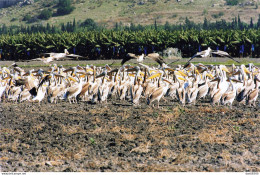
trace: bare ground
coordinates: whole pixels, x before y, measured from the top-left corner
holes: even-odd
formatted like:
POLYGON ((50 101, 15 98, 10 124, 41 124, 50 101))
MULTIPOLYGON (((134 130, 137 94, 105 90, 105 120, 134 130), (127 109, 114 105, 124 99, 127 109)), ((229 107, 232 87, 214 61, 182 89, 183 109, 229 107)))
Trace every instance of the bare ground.
POLYGON ((0 128, 1 134, 0 158, 2 171, 25 171, 29 172, 50 171, 140 171, 260 171, 259 160, 259 130, 260 118, 259 107, 253 108, 236 106, 232 110, 228 107, 210 107, 206 101, 195 106, 182 107, 176 102, 169 100, 162 103, 162 109, 148 107, 143 100, 140 107, 131 106, 129 102, 121 102, 114 99, 105 104, 90 104, 83 102, 70 105, 67 101, 56 104, 44 103, 40 105, 27 102, 19 104, 1 103, 1 124, 0 128))
POLYGON ((108 100, 108 104, 90 104, 86 102, 80 102, 76 104, 70 104, 66 102, 55 104, 44 102, 40 105, 27 102, 14 104, 9 102, 0 103, 0 171, 31 172, 64 171, 71 171, 75 172, 86 171, 172 171, 256 171, 260 172, 260 154, 259 150, 260 144, 259 139, 260 131, 259 127, 260 123, 259 100, 256 107, 239 106, 235 103, 233 109, 221 106, 211 107, 208 101, 199 102, 196 106, 181 106, 176 102, 167 97, 167 101, 161 101, 162 105, 160 109, 147 106, 144 98, 138 107, 133 106, 127 101, 119 101, 115 99, 108 100))

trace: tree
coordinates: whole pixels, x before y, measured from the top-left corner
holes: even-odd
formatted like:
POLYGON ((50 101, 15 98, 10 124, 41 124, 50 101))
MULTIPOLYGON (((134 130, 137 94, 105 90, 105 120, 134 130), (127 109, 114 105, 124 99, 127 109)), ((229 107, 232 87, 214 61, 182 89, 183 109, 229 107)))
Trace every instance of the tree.
POLYGON ((167 20, 164 26, 164 29, 170 31, 171 30, 171 26, 169 22, 167 20))
POLYGON ((208 29, 208 24, 209 26, 208 21, 206 17, 204 18, 203 29, 206 30, 208 29))
POLYGON ((30 14, 26 14, 22 20, 25 21, 30 21, 32 18, 30 14))
POLYGON ((253 20, 252 16, 251 18, 249 28, 254 28, 253 20))
POLYGON ((76 21, 74 17, 72 28, 72 31, 75 32, 76 30, 77 25, 76 27, 76 21))
POLYGON ((157 22, 155 18, 154 24, 154 28, 156 31, 158 27, 157 26, 157 22))
POLYGON ((257 25, 258 30, 260 27, 260 13, 259 15, 257 25))
POLYGON ((241 31, 244 27, 244 25, 240 18, 240 15, 238 15, 238 27, 241 31))
POLYGON ((238 5, 238 3, 242 0, 226 0, 228 6, 229 5, 234 6, 234 5, 238 5))
POLYGON ((61 30, 64 31, 66 30, 64 23, 62 23, 61 26, 61 30))
POLYGON ((69 0, 59 0, 58 6, 59 8, 57 10, 57 14, 60 15, 64 15, 69 14, 76 8, 71 5, 71 1, 69 0))
POLYGON ((51 33, 51 27, 49 23, 47 23, 46 29, 48 33, 51 33))
POLYGON ((97 24, 96 23, 93 19, 89 18, 87 18, 82 24, 81 22, 81 27, 85 27, 89 30, 93 30, 97 28, 97 24))
POLYGON ((40 19, 47 20, 52 17, 53 14, 51 9, 44 9, 40 14, 38 17, 40 19))

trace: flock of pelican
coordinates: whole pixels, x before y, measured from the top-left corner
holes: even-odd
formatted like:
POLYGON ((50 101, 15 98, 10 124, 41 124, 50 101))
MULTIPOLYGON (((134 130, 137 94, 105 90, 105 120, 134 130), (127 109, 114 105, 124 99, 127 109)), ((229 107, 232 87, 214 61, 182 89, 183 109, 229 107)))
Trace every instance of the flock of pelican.
POLYGON ((87 101, 93 103, 107 103, 107 101, 115 99, 124 100, 130 104, 136 105, 140 105, 140 99, 143 98, 147 105, 155 104, 159 107, 161 99, 173 101, 177 101, 183 105, 191 104, 195 105, 198 102, 210 103, 212 105, 228 105, 232 108, 233 102, 236 101, 240 104, 255 106, 258 98, 260 82, 260 69, 251 63, 246 66, 243 64, 239 66, 232 65, 229 69, 224 65, 204 65, 200 63, 195 65, 189 61, 185 66, 179 65, 174 68, 165 63, 156 53, 147 54, 146 58, 150 58, 159 63, 158 66, 149 66, 143 63, 144 55, 138 56, 133 54, 129 54, 119 67, 115 68, 108 64, 103 67, 99 67, 92 65, 80 66, 65 68, 61 65, 53 64, 46 70, 41 69, 25 71, 15 63, 9 66, 0 68, 0 101, 23 102, 23 101, 38 102, 45 100, 51 103, 58 103, 61 101, 69 101, 69 103, 78 103, 78 101, 87 101), (125 64, 125 61, 135 58, 139 61, 135 66, 125 64), (171 97, 166 99, 166 96, 171 97))

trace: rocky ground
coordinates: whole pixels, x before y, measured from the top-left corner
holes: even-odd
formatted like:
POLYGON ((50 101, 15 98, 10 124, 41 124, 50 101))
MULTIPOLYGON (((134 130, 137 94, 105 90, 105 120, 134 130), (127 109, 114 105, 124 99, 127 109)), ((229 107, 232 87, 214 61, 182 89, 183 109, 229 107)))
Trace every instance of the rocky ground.
POLYGON ((56 104, 51 104, 44 101, 42 104, 25 102, 21 103, 4 102, 0 104, 0 171, 31 172, 62 171, 68 172, 95 171, 142 171, 172 171, 218 171, 260 171, 260 154, 259 150, 260 146, 259 138, 260 132, 260 107, 258 102, 257 107, 239 106, 235 103, 233 108, 222 106, 210 106, 208 101, 199 102, 196 106, 182 106, 168 97, 161 101, 161 108, 154 108, 145 104, 145 99, 141 99, 141 106, 136 107, 131 105, 129 101, 121 101, 114 99, 110 99, 107 104, 90 104, 86 102, 81 102, 74 104, 63 102, 56 104))

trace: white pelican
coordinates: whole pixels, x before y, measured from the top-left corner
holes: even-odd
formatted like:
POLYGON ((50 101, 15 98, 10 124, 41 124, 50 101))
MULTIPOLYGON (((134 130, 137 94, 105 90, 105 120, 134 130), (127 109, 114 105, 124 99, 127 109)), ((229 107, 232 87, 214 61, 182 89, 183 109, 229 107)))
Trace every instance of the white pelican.
POLYGON ((236 90, 233 83, 231 79, 229 77, 230 87, 231 85, 231 90, 230 90, 226 92, 222 95, 222 101, 223 105, 229 104, 231 109, 232 107, 232 105, 234 100, 236 96, 236 90))
POLYGON ((227 57, 238 63, 239 63, 241 62, 237 61, 226 52, 218 50, 212 50, 209 46, 208 49, 204 50, 205 51, 198 52, 189 59, 188 62, 184 65, 184 69, 187 65, 192 59, 199 56, 204 58, 207 57, 212 56, 210 55, 215 54, 221 56, 227 57))
POLYGON ((253 106, 257 106, 256 105, 255 103, 258 97, 259 93, 260 80, 256 75, 255 78, 255 88, 251 90, 250 91, 248 95, 247 102, 247 104, 251 106, 253 103, 253 106))
POLYGON ((132 53, 128 53, 123 59, 121 63, 122 66, 125 62, 126 62, 132 59, 136 59, 137 62, 143 62, 144 58, 144 54, 140 55, 137 55, 132 53))
MULTIPOLYGON (((79 95, 82 89, 83 82, 81 78, 79 78, 76 74, 77 79, 78 79, 76 84, 68 88, 66 92, 63 97, 65 100, 68 99, 70 104, 71 104, 71 98, 75 104, 76 102, 77 104, 77 98, 76 100, 77 95, 79 95)), ((71 77, 72 80, 76 81, 75 79, 71 77)))

